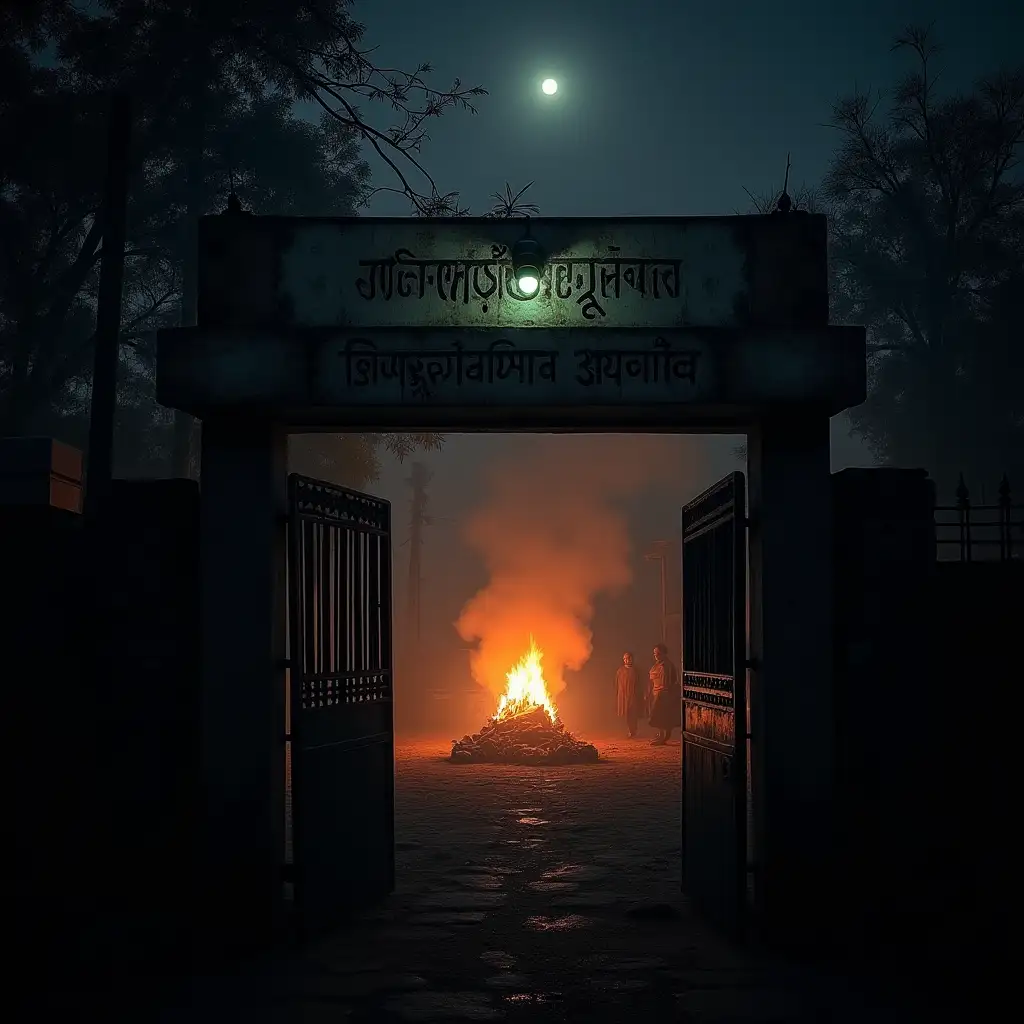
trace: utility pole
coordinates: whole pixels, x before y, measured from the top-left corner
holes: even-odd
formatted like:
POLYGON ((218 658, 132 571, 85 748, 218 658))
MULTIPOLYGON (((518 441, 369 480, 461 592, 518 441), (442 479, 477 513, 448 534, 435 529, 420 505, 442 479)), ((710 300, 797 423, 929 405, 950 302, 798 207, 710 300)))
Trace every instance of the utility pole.
POLYGON ((111 96, 107 128, 107 155, 102 212, 102 248, 96 325, 85 502, 87 514, 95 516, 108 495, 112 476, 113 444, 116 411, 128 194, 131 129, 131 100, 126 94, 116 93, 111 96))
POLYGON ((422 464, 417 462, 412 464, 410 477, 405 481, 412 487, 412 495, 410 505, 410 546, 406 626, 410 642, 418 645, 421 638, 421 603, 423 527, 430 525, 432 519, 427 515, 428 497, 426 488, 434 475, 422 464))
POLYGON ((667 644, 668 636, 667 578, 667 559, 671 546, 671 542, 664 540, 656 540, 645 555, 645 560, 659 563, 660 567, 661 634, 661 641, 667 644))

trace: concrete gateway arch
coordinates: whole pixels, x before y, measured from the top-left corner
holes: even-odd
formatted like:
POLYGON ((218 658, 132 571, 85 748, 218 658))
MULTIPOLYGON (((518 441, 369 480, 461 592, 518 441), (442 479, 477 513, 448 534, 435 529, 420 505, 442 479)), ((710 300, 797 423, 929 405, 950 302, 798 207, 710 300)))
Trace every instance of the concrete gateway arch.
POLYGON ((248 933, 267 931, 283 909, 286 735, 292 741, 295 899, 307 927, 327 927, 353 907, 388 893, 394 882, 390 507, 377 498, 286 474, 286 438, 289 430, 723 431, 749 435, 749 481, 734 473, 683 509, 683 879, 690 895, 721 928, 738 930, 751 906, 767 925, 811 913, 829 856, 832 791, 832 564, 829 417, 865 398, 865 330, 828 325, 825 219, 804 213, 722 218, 496 219, 262 218, 235 211, 201 220, 198 325, 159 333, 158 400, 202 418, 201 532, 203 645, 202 761, 206 806, 202 860, 211 908, 248 933), (520 288, 516 253, 528 252, 540 286, 530 295, 520 288), (747 767, 754 803, 748 816, 747 767))

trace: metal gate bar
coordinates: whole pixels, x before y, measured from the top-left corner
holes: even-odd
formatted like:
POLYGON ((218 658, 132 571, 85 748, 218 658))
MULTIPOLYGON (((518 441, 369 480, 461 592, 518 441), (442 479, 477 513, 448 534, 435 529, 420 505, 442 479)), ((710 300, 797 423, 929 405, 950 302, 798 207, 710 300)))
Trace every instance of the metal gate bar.
POLYGON ((696 907, 717 926, 732 935, 742 932, 747 896, 746 600, 746 545, 744 476, 734 472, 690 502, 682 511, 682 724, 682 836, 683 886, 696 907))
POLYGON ((388 501, 294 474, 289 477, 289 684, 292 876, 300 927, 306 934, 332 927, 353 911, 386 895, 394 886, 394 746, 392 692, 391 510, 388 501))

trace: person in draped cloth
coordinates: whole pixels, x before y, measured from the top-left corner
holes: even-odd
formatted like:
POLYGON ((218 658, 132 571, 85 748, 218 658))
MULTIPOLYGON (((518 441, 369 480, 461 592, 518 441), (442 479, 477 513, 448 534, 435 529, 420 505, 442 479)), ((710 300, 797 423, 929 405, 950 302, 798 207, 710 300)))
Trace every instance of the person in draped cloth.
POLYGON ((643 712, 644 695, 640 685, 637 671, 634 665, 634 660, 632 652, 625 652, 622 657, 622 666, 618 668, 616 676, 617 711, 618 717, 625 720, 629 738, 635 737, 639 719, 643 712))
POLYGON ((649 724, 658 731, 658 736, 652 741, 652 745, 665 745, 671 737, 673 729, 681 725, 681 691, 678 670, 669 658, 666 645, 660 642, 653 650, 654 663, 649 673, 651 706, 649 724))

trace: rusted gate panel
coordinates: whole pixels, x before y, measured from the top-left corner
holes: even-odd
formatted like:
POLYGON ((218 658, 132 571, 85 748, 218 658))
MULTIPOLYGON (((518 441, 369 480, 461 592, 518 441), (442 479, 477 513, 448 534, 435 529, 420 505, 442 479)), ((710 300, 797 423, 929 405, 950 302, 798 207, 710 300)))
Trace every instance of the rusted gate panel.
POLYGON ((294 898, 301 930, 308 933, 331 927, 355 909, 379 900, 394 888, 394 761, 390 502, 294 474, 289 478, 290 758, 294 898))
POLYGON ((682 720, 682 829, 683 887, 697 908, 717 927, 735 935, 742 930, 746 899, 747 852, 746 687, 746 558, 745 489, 743 473, 732 473, 692 501, 682 510, 682 720))

